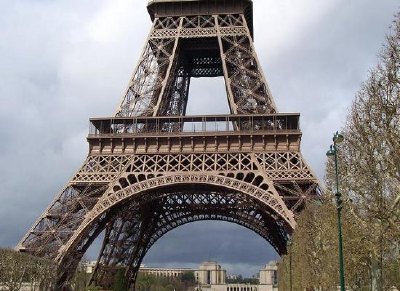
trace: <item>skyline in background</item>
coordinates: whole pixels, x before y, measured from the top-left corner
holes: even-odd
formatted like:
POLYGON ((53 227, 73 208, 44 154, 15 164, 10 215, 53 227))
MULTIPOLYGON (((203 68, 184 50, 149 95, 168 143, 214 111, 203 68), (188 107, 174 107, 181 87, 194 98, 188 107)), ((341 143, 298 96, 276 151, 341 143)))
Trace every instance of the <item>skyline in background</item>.
MULTIPOLYGON (((138 60, 151 25, 146 9, 147 0, 98 0, 94 6, 91 0, 17 0, 0 2, 0 105, 0 165, 0 234, 0 247, 14 247, 82 163, 87 155, 88 118, 92 117, 111 116, 118 105, 138 60)), ((302 154, 322 182, 325 168, 325 154, 331 142, 332 134, 343 126, 351 102, 369 72, 377 64, 377 57, 399 5, 397 0, 335 0, 317 1, 313 0, 291 1, 254 0, 254 16, 255 48, 279 112, 301 112, 302 154)), ((277 255, 263 239, 242 227, 222 222, 197 222, 183 226, 168 233, 151 248, 144 261, 148 266, 197 266, 203 260, 216 260, 230 272, 251 275, 277 255)), ((192 79, 187 114, 229 113, 223 78, 192 79)), ((93 259, 99 244, 98 240, 87 255, 93 259)))

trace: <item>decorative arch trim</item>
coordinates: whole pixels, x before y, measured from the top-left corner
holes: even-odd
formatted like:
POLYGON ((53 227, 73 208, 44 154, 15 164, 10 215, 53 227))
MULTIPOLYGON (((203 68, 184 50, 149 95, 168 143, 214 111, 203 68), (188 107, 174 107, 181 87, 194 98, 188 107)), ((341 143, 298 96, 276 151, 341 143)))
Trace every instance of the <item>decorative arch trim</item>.
POLYGON ((227 188, 241 192, 254 198, 266 206, 270 208, 286 222, 290 228, 294 229, 296 224, 293 213, 288 209, 283 200, 277 193, 275 189, 270 189, 274 186, 269 185, 269 189, 265 190, 249 183, 232 178, 218 175, 193 173, 178 173, 170 175, 161 176, 146 180, 133 184, 114 192, 113 189, 114 184, 111 185, 108 190, 85 217, 78 229, 74 233, 66 244, 60 249, 56 259, 57 262, 61 262, 70 249, 78 242, 80 237, 84 234, 86 229, 101 215, 122 201, 133 197, 141 193, 171 185, 184 184, 207 184, 227 188))

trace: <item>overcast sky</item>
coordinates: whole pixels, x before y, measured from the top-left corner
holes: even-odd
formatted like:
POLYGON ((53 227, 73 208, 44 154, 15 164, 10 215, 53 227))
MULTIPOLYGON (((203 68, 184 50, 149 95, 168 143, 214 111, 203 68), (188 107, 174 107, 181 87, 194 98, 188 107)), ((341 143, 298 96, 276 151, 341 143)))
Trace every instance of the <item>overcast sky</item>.
MULTIPOLYGON (((146 0, 2 0, 0 5, 0 246, 15 246, 56 194, 79 167, 87 154, 88 117, 112 116, 138 59, 151 24, 145 8, 146 0)), ((303 155, 319 177, 323 177, 325 153, 330 143, 333 132, 341 128, 351 101, 370 69, 374 66, 386 33, 400 4, 398 0, 254 0, 255 47, 280 112, 301 112, 302 144, 303 155)), ((148 265, 197 266, 201 260, 216 259, 232 273, 252 274, 276 255, 264 240, 244 228, 226 223, 201 222, 187 225, 170 232, 151 249, 145 260, 148 265)), ((228 113, 222 78, 210 79, 197 79, 192 82, 188 114, 228 113)))

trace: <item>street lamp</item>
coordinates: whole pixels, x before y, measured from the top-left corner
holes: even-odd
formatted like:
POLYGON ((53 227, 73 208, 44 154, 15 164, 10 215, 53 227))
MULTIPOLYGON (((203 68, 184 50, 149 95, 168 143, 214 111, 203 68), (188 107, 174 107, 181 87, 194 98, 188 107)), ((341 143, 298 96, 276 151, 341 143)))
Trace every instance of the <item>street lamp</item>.
POLYGON ((289 269, 290 267, 289 271, 290 279, 289 277, 290 281, 290 291, 292 291, 292 254, 291 249, 292 241, 290 240, 287 241, 287 246, 289 249, 289 269))
POLYGON ((339 190, 339 186, 338 163, 338 159, 337 155, 338 149, 337 145, 344 141, 344 137, 340 133, 336 132, 333 137, 333 143, 330 147, 329 151, 325 154, 329 157, 334 157, 335 170, 336 186, 336 192, 335 194, 337 210, 338 224, 338 230, 339 252, 339 257, 340 279, 340 290, 345 291, 344 263, 343 256, 342 228, 341 221, 341 217, 342 203, 341 194, 339 190))

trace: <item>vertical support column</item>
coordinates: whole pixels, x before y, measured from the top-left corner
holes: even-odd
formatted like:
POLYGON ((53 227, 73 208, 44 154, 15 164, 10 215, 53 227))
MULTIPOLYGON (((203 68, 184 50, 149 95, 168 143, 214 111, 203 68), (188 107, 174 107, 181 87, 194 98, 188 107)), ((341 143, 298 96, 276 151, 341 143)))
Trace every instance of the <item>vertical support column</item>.
POLYGON ((168 87, 173 85, 175 78, 175 76, 177 76, 176 66, 178 61, 177 49, 179 41, 181 28, 182 30, 183 17, 180 17, 179 24, 175 38, 174 45, 170 59, 168 69, 162 84, 162 88, 160 93, 158 97, 158 99, 153 111, 153 116, 157 116, 160 115, 160 105, 162 101, 169 103, 170 99, 169 101, 170 96, 166 96, 166 93, 168 93, 168 87), (175 71, 172 73, 171 75, 171 71, 175 71))
POLYGON ((146 53, 149 49, 150 38, 152 34, 155 29, 155 21, 154 21, 144 46, 142 50, 141 57, 138 62, 133 72, 130 80, 123 96, 122 97, 120 102, 115 112, 115 116, 123 116, 125 117, 134 115, 130 113, 132 107, 132 103, 134 103, 137 96, 132 92, 130 93, 135 82, 139 81, 140 76, 139 74, 140 68, 145 60, 147 53, 146 53))
POLYGON ((165 87, 169 84, 171 69, 173 67, 176 54, 176 50, 178 43, 180 27, 182 26, 182 18, 173 17, 155 18, 149 37, 141 57, 123 98, 120 105, 117 110, 116 115, 125 117, 134 116, 153 116, 157 115, 160 102, 165 92, 165 87), (163 35, 161 32, 167 29, 172 31, 171 35, 163 35))
POLYGON ((228 100, 231 113, 232 114, 237 114, 238 112, 236 103, 234 99, 234 97, 231 86, 231 82, 229 76, 227 67, 225 57, 222 40, 220 28, 218 19, 218 15, 214 15, 215 25, 217 29, 217 34, 220 52, 220 56, 221 58, 224 76, 227 95, 228 100))
POLYGON ((234 114, 256 114, 275 113, 276 111, 272 96, 269 90, 265 79, 261 71, 260 65, 257 59, 249 29, 248 28, 243 14, 234 14, 232 15, 220 15, 216 16, 217 30, 217 35, 219 43, 222 63, 225 79, 227 86, 228 98, 234 114))
POLYGON ((243 16, 245 15, 241 15, 245 27, 247 31, 247 35, 248 35, 250 40, 251 40, 250 44, 253 57, 256 61, 258 66, 258 70, 265 85, 267 94, 269 97, 271 105, 274 109, 274 112, 278 112, 274 99, 267 82, 266 79, 264 72, 263 72, 261 64, 259 60, 253 43, 253 39, 251 38, 251 34, 245 17, 243 16))

